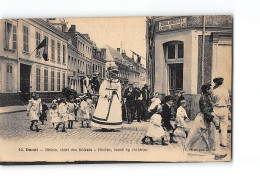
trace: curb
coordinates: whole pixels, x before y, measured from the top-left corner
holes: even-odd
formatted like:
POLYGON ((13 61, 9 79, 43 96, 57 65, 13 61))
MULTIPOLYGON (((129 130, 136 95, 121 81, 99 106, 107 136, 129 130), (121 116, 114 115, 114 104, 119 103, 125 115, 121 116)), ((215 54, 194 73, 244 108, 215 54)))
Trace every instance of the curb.
POLYGON ((16 110, 16 111, 2 112, 0 112, 0 115, 5 114, 11 114, 12 113, 23 112, 27 110, 16 110))

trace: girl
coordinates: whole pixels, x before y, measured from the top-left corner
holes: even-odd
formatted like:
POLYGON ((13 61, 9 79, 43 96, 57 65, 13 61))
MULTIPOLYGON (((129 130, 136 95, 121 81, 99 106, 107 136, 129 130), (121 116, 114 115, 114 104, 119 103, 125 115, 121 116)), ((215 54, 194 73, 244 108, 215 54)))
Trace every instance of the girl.
POLYGON ((155 138, 161 138, 162 142, 162 145, 169 145, 164 141, 165 132, 162 126, 162 118, 160 114, 162 112, 162 108, 161 105, 158 105, 156 108, 156 112, 151 118, 150 123, 151 123, 146 133, 146 136, 142 139, 142 143, 146 144, 146 139, 149 138, 152 145, 154 144, 153 136, 155 138))
POLYGON ((57 127, 58 125, 61 121, 59 114, 59 111, 57 106, 59 106, 55 103, 53 103, 53 105, 52 103, 49 111, 49 114, 52 120, 52 124, 57 128, 55 128, 58 132, 57 127))
POLYGON ((74 102, 74 99, 70 99, 69 103, 68 104, 68 128, 71 129, 73 128, 73 121, 75 121, 75 110, 77 106, 74 102))

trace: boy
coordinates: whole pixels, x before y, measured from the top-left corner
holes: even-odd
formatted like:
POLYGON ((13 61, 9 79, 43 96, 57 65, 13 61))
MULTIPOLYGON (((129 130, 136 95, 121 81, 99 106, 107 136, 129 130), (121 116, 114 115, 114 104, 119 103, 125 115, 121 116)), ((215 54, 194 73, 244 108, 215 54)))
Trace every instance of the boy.
POLYGON ((187 122, 191 121, 190 120, 187 115, 185 108, 186 108, 186 100, 181 100, 180 102, 180 106, 177 110, 176 119, 176 123, 177 127, 179 127, 183 129, 184 129, 185 135, 186 133, 186 138, 188 137, 188 133, 189 129, 187 125, 187 122))

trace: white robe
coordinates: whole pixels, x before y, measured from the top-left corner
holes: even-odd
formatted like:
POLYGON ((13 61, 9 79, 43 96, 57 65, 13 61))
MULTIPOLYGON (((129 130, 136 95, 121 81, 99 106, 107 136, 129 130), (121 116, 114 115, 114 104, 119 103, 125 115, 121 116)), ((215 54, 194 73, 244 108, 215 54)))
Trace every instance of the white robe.
POLYGON ((31 121, 36 120, 38 121, 39 119, 39 115, 41 112, 42 107, 41 102, 42 101, 36 100, 31 99, 30 101, 29 99, 29 103, 27 107, 27 112, 29 113, 31 121))
POLYGON ((92 119, 92 125, 93 127, 110 129, 117 129, 122 127, 122 120, 121 99, 121 85, 118 79, 116 79, 111 81, 109 80, 104 80, 100 86, 98 103, 92 119), (111 94, 114 90, 117 94, 111 94))
POLYGON ((165 135, 165 131, 164 131, 162 126, 161 125, 162 118, 160 114, 154 114, 151 118, 150 123, 151 121, 151 123, 147 131, 146 136, 157 138, 159 138, 165 135))
POLYGON ((51 109, 49 110, 50 116, 52 120, 51 119, 51 123, 57 123, 61 122, 61 119, 59 115, 59 111, 57 107, 56 109, 51 109))

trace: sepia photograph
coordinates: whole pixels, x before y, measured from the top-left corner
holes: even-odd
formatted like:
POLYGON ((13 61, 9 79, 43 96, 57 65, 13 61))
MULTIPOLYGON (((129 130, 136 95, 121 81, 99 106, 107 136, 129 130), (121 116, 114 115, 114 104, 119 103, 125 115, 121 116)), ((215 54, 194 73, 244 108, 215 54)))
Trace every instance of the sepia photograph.
POLYGON ((213 15, 169 16, 90 17, 82 18, 16 18, 0 19, 0 165, 11 164, 88 163, 125 163, 212 162, 232 162, 232 120, 233 46, 233 15, 213 15))

